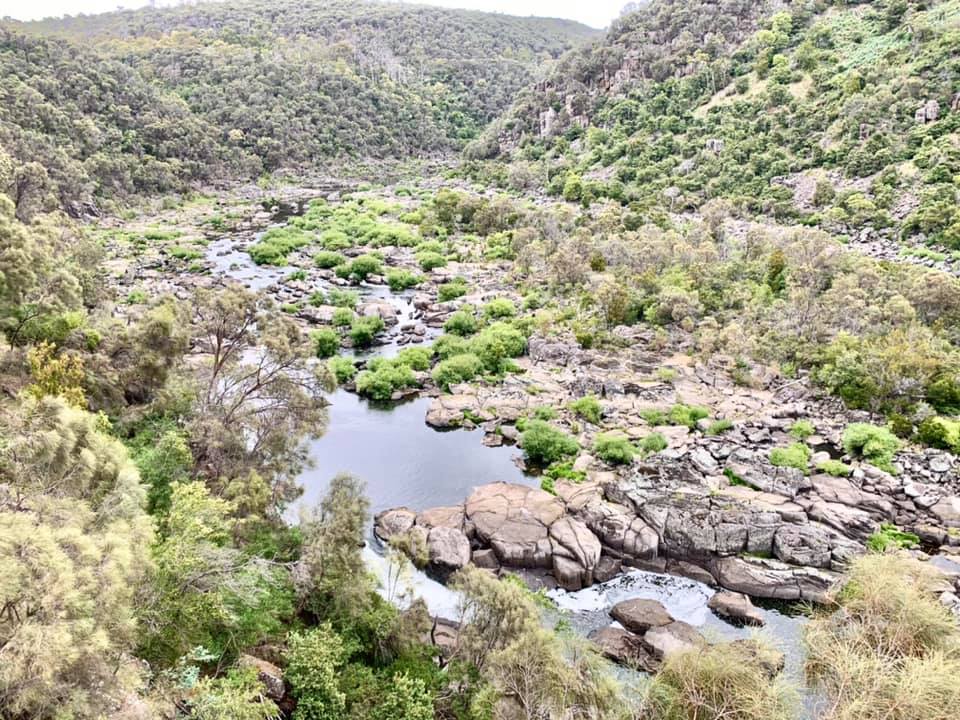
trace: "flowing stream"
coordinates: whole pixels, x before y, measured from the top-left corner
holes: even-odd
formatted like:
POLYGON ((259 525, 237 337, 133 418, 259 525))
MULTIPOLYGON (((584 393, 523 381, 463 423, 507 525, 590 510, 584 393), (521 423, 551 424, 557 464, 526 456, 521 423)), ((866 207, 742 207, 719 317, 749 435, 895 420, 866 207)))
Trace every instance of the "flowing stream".
MULTIPOLYGON (((514 461, 520 455, 515 447, 484 447, 480 430, 435 431, 423 422, 431 399, 423 397, 399 403, 373 404, 348 391, 338 390, 332 394, 327 432, 309 446, 313 465, 299 477, 305 491, 299 506, 315 506, 335 474, 346 471, 365 480, 373 513, 402 505, 414 510, 461 503, 477 485, 498 481, 536 485, 540 481, 524 474, 514 461)), ((578 592, 552 591, 548 593, 571 626, 583 634, 610 624, 609 609, 622 600, 638 597, 659 600, 674 617, 699 628, 708 639, 732 639, 752 637, 758 630, 734 626, 719 619, 706 606, 715 590, 692 579, 634 570, 610 581, 578 592)), ((371 570, 380 579, 382 592, 392 600, 410 594, 422 597, 433 615, 455 618, 458 600, 456 593, 409 566, 400 574, 372 535, 363 553, 371 570)), ((268 290, 289 273, 291 269, 256 266, 235 238, 226 237, 210 243, 207 256, 215 273, 236 280, 255 290, 268 290)), ((786 672, 794 679, 802 681, 803 654, 800 639, 805 618, 773 607, 763 607, 767 627, 758 632, 786 654, 786 672)), ((417 318, 410 293, 392 293, 384 286, 361 285, 361 301, 390 302, 398 311, 399 323, 388 331, 417 318)), ((393 356, 399 348, 390 335, 387 342, 358 357, 393 356)))

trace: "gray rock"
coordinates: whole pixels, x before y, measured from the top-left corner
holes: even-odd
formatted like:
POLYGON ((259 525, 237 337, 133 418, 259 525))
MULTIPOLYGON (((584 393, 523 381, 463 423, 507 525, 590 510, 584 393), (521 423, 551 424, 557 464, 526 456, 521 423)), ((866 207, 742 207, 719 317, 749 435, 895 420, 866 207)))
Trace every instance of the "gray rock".
POLYGON ((753 605, 749 597, 741 593, 726 591, 719 591, 711 597, 708 603, 708 607, 721 617, 745 624, 761 626, 765 624, 763 613, 753 605))
POLYGON ((698 631, 690 625, 681 621, 674 621, 668 624, 657 626, 647 630, 643 637, 643 643, 646 649, 658 660, 663 660, 676 653, 697 649, 706 645, 706 641, 698 631))
POLYGON ((379 539, 388 543, 392 538, 404 534, 412 528, 417 516, 413 511, 406 508, 396 508, 381 512, 374 519, 374 532, 379 539))
POLYGON ((429 564, 427 569, 429 574, 444 582, 454 573, 470 562, 471 558, 471 550, 469 541, 464 533, 454 528, 440 526, 430 529, 427 538, 427 545, 429 564))
POLYGON ((616 663, 648 672, 655 672, 659 664, 646 649, 641 638, 625 630, 610 626, 593 631, 587 638, 597 645, 603 655, 616 663))
POLYGON ((674 619, 661 603, 655 600, 640 598, 635 598, 618 603, 611 608, 610 615, 628 630, 635 633, 641 634, 652 628, 673 623, 674 619))

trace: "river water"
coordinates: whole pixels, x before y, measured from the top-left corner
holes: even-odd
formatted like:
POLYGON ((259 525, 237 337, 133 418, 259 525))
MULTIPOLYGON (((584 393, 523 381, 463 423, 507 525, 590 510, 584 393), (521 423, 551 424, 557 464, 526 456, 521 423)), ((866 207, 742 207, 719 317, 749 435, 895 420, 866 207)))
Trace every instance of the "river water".
MULTIPOLYGON (((299 477, 305 491, 299 505, 310 508, 321 498, 334 474, 345 471, 364 479, 373 512, 403 505, 415 511, 438 506, 460 504, 477 485, 499 481, 536 485, 540 481, 524 474, 515 462, 520 452, 515 447, 485 447, 481 430, 435 431, 424 420, 431 399, 419 398, 397 404, 377 405, 341 389, 330 395, 329 423, 324 435, 310 444, 311 467, 299 477)), ((634 570, 606 583, 572 593, 556 590, 548 593, 569 623, 582 634, 611 624, 609 609, 619 601, 638 597, 659 600, 673 616, 699 628, 708 639, 739 639, 759 634, 753 629, 736 627, 717 618, 706 605, 715 590, 692 579, 634 570)), ((381 582, 382 592, 393 600, 412 594, 423 598, 434 615, 455 618, 459 599, 454 592, 408 566, 401 573, 372 536, 364 553, 368 566, 381 582)), ((268 293, 292 269, 256 266, 234 237, 211 242, 206 253, 215 273, 268 293)), ((758 633, 786 654, 786 673, 802 685, 803 654, 800 639, 805 618, 773 608, 764 608, 766 626, 758 633)), ((393 294, 384 286, 362 285, 359 289, 362 301, 387 301, 397 308, 401 324, 417 319, 410 292, 393 294)), ((399 348, 390 337, 387 342, 364 356, 393 356, 399 348)))

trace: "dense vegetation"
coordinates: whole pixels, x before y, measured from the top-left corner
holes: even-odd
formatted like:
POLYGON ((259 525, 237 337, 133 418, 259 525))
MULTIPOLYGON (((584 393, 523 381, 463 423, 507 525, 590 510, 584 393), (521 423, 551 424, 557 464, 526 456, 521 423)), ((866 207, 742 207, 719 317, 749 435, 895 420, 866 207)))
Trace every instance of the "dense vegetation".
MULTIPOLYGON (((469 564, 449 579, 462 601, 448 638, 420 600, 377 585, 362 556, 372 521, 364 481, 344 472, 295 523, 291 517, 312 440, 324 432, 330 393, 338 385, 383 404, 423 387, 440 396, 467 382, 490 389, 528 373, 535 341, 617 354, 636 343, 653 355, 681 350, 745 387, 800 384, 815 397, 862 413, 839 432, 843 461, 814 454, 811 420, 790 421, 766 460, 786 477, 898 472, 897 453, 909 444, 960 453, 960 280, 941 270, 860 256, 845 247, 844 236, 868 227, 957 247, 959 11, 957 0, 860 4, 654 1, 617 21, 604 40, 566 54, 544 82, 534 82, 541 66, 590 34, 578 24, 394 4, 249 0, 0 26, 0 716, 1 720, 173 719, 222 720, 793 720, 801 716, 795 683, 775 669, 777 654, 758 640, 713 643, 668 656, 655 678, 624 682, 543 594, 469 564), (471 140, 461 177, 380 189, 315 200, 244 246, 254 265, 305 291, 280 303, 209 273, 208 244, 248 224, 261 206, 206 197, 169 207, 198 221, 195 228, 89 225, 69 219, 138 195, 156 197, 286 169, 308 172, 330 159, 403 158, 456 150, 471 140), (432 343, 400 347, 391 357, 366 355, 390 330, 363 292, 369 283, 444 312, 432 343), (264 668, 284 675, 280 693, 263 679, 264 668), (523 87, 518 103, 477 138, 523 87), (489 293, 465 267, 498 285, 489 293), (185 294, 170 276, 195 278, 185 294), (937 118, 915 114, 937 99, 937 118)), ((957 714, 960 641, 957 621, 937 599, 943 580, 916 557, 921 536, 884 521, 848 559, 847 573, 806 626, 807 680, 825 699, 822 720, 948 720, 957 714)), ((588 476, 575 461, 587 452, 609 476, 669 448, 668 433, 722 437, 735 423, 688 398, 639 410, 647 435, 605 424, 618 400, 591 386, 575 400, 529 407, 511 425, 548 493, 588 476)), ((674 383, 675 371, 660 366, 650 386, 674 383)), ((482 414, 462 410, 462 424, 485 424, 482 414)), ((397 552, 391 578, 406 571, 397 552)))
POLYGON ((954 0, 860 3, 799 2, 772 12, 766 4, 734 1, 715 3, 655 2, 614 24, 605 40, 564 57, 544 84, 529 90, 471 151, 474 157, 506 152, 516 161, 513 177, 545 187, 549 193, 586 204, 606 196, 631 207, 637 222, 669 212, 695 211, 714 198, 723 198, 752 213, 851 235, 892 233, 960 250, 960 218, 955 214, 958 170, 957 54, 960 8, 954 0))
POLYGON ((541 64, 592 34, 588 28, 572 22, 370 2, 249 2, 128 11, 0 27, 0 143, 6 152, 0 159, 0 184, 13 198, 23 218, 42 206, 126 198, 133 194, 176 193, 213 181, 249 180, 281 168, 320 169, 336 158, 406 158, 443 155, 457 149, 507 106, 517 91, 533 80, 541 64))

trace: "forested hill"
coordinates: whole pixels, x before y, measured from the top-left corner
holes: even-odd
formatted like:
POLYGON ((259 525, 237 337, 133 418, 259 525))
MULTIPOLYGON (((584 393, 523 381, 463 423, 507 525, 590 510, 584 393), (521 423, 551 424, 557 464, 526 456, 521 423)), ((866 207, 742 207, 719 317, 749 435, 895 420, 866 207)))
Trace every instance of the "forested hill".
POLYGON ((819 2, 745 2, 741 0, 655 0, 616 23, 605 38, 563 57, 546 79, 528 88, 503 118, 467 150, 473 159, 500 155, 528 168, 521 174, 537 178, 551 193, 587 203, 606 197, 631 205, 640 221, 656 213, 696 211, 711 199, 721 198, 750 213, 789 223, 800 222, 859 239, 927 241, 960 250, 960 216, 956 205, 960 171, 960 3, 956 0, 883 0, 865 3, 819 2))
POLYGON ((314 2, 254 0, 162 9, 145 9, 30 23, 8 23, 0 28, 0 144, 10 158, 0 157, 0 183, 18 203, 20 215, 58 204, 75 208, 78 202, 178 191, 198 182, 252 178, 279 168, 315 167, 335 158, 398 158, 439 155, 457 150, 507 107, 519 90, 533 82, 546 63, 595 33, 574 22, 374 2, 314 2))

